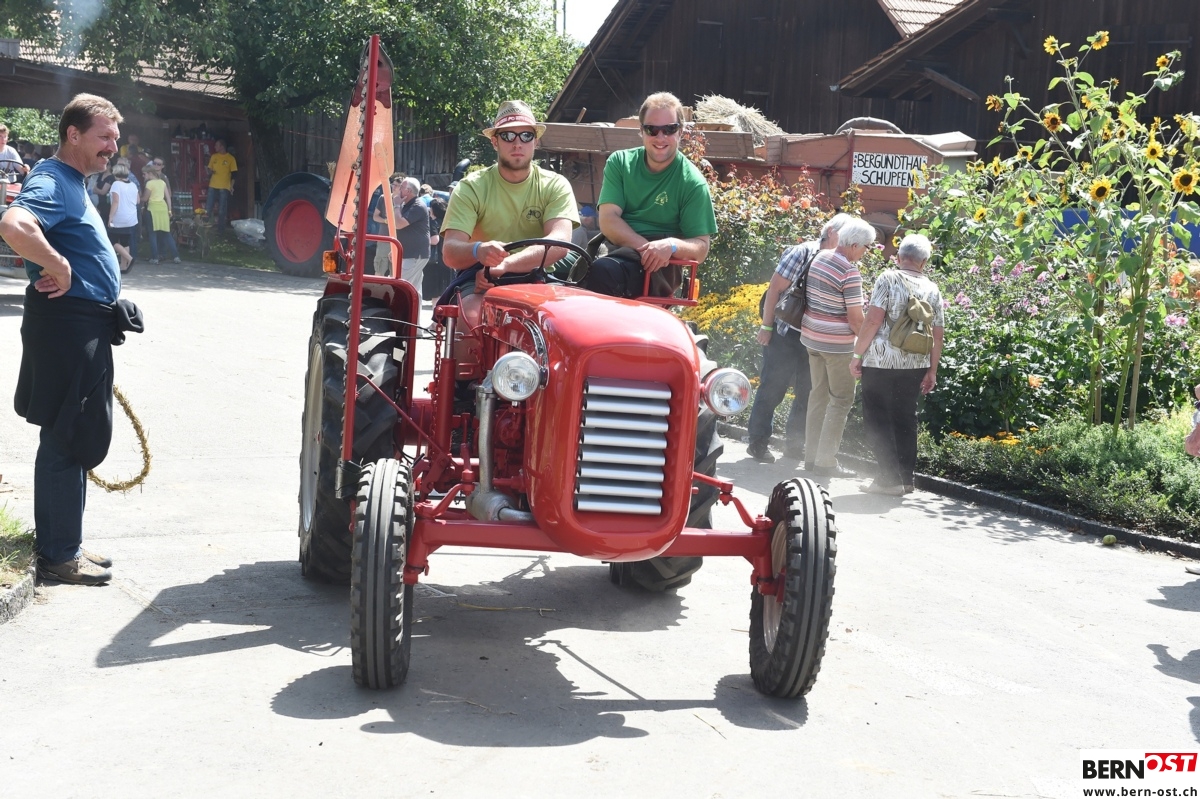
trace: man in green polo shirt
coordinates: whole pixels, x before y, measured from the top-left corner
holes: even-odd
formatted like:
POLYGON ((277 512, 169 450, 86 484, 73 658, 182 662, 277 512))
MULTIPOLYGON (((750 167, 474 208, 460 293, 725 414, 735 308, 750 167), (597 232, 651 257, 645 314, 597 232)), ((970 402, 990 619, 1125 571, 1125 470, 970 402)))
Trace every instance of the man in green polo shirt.
POLYGON ((615 152, 607 159, 599 201, 599 228, 614 249, 594 263, 585 280, 586 287, 599 293, 630 298, 642 296, 646 272, 651 274, 651 295, 672 294, 680 281, 679 267, 669 267, 671 258, 702 262, 708 254, 711 236, 716 233, 716 222, 708 185, 702 173, 678 150, 683 128, 683 106, 674 95, 664 92, 648 96, 639 112, 643 147, 615 152))

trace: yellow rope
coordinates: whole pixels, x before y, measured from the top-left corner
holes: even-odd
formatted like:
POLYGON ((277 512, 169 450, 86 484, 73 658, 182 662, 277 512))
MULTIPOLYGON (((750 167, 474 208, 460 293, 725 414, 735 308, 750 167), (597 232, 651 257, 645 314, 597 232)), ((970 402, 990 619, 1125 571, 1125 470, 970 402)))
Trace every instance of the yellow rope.
POLYGON ((115 397, 131 423, 138 440, 142 455, 143 467, 140 473, 129 480, 111 483, 98 476, 94 470, 88 472, 88 479, 93 483, 109 492, 127 492, 142 483, 151 471, 151 455, 148 445, 145 431, 137 415, 133 412, 127 399, 119 387, 114 385, 113 392, 115 397))

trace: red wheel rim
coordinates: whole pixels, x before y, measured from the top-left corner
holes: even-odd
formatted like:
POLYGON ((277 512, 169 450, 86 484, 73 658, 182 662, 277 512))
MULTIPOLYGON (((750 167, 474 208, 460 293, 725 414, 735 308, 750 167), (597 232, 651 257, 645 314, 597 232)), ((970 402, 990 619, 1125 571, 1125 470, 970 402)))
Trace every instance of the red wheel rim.
POLYGON ((276 242, 280 253, 291 262, 304 263, 314 256, 320 247, 324 230, 323 220, 320 211, 309 201, 302 199, 296 199, 284 206, 279 215, 276 227, 276 242))

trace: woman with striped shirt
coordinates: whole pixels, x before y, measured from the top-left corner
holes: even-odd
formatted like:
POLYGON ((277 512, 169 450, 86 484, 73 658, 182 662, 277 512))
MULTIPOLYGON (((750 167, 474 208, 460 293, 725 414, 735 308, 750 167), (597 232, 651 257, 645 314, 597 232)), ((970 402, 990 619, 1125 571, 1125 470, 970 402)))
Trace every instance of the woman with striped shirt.
POLYGON ((806 470, 820 477, 854 477, 856 473, 840 466, 836 460, 848 414, 854 400, 855 380, 849 369, 857 332, 863 321, 862 279, 856 264, 874 243, 876 235, 873 226, 860 219, 846 221, 838 233, 838 243, 836 249, 818 254, 810 267, 807 282, 807 304, 801 327, 801 342, 808 351, 812 386, 809 397, 805 439, 806 470))

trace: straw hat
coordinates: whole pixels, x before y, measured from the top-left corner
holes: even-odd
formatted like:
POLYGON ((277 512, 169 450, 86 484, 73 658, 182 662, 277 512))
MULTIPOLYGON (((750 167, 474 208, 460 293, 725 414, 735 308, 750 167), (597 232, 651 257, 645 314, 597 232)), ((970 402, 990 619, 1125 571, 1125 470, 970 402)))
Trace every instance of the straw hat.
POLYGON ((536 122, 533 112, 527 104, 521 101, 505 101, 500 106, 492 126, 484 129, 481 135, 489 139, 499 130, 510 128, 534 127, 537 137, 541 138, 546 129, 545 125, 536 122))

